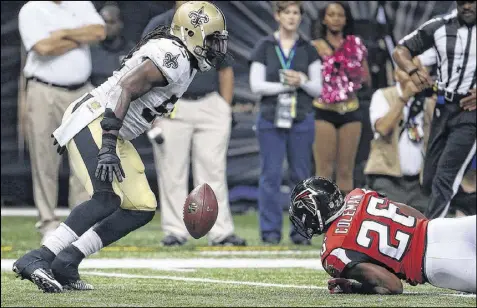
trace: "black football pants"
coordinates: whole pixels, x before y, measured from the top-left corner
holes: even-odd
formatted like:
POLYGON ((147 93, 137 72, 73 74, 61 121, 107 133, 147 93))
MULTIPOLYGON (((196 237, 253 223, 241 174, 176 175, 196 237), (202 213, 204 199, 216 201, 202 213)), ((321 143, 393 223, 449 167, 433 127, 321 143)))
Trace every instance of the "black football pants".
POLYGON ((430 130, 429 140, 424 164, 423 183, 423 192, 430 195, 430 200, 425 215, 428 219, 443 217, 447 214, 452 199, 458 191, 465 172, 476 152, 476 111, 465 111, 459 106, 458 102, 452 103, 447 102, 444 104, 436 104, 430 130))

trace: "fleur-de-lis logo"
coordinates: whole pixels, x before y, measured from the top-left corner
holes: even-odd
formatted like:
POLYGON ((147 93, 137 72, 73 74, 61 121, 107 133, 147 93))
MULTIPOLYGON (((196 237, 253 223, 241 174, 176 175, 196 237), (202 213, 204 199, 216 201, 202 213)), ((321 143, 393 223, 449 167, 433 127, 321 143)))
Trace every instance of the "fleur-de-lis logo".
POLYGON ((204 7, 202 7, 197 11, 191 11, 188 15, 189 18, 191 18, 191 24, 196 28, 201 25, 209 22, 209 17, 208 15, 204 13, 204 7))
POLYGON ((196 212, 197 208, 197 205, 194 203, 190 203, 188 207, 188 213, 196 212))
POLYGON ((174 55, 168 51, 165 55, 163 63, 164 67, 176 69, 178 68, 178 60, 177 60, 180 54, 174 55))

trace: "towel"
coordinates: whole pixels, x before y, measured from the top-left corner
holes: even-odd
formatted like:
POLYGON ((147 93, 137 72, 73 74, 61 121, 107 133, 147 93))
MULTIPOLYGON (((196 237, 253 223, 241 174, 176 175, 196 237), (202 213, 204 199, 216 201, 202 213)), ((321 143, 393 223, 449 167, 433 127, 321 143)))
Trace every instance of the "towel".
MULTIPOLYGON (((57 140, 60 146, 64 146, 77 134, 85 127, 93 121, 104 113, 105 109, 94 97, 92 97, 86 101, 79 106, 75 111, 65 118, 60 126, 53 133, 54 138, 57 140)), ((84 96, 79 99, 72 104, 76 104, 84 98, 84 96)))

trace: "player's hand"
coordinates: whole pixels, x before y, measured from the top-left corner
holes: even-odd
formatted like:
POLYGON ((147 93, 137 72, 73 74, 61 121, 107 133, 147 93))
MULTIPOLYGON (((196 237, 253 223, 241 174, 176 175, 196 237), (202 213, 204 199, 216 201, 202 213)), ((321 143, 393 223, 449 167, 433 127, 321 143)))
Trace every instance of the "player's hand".
POLYGON ((432 87, 433 83, 432 79, 428 73, 424 70, 418 69, 418 70, 410 75, 410 77, 412 81, 417 88, 419 92, 420 92, 427 88, 432 87))
POLYGON ((328 281, 328 289, 331 295, 332 294, 340 294, 338 293, 348 294, 353 293, 352 290, 352 281, 348 279, 344 278, 333 278, 328 281))
POLYGON ((113 182, 115 173, 119 182, 122 182, 125 175, 123 168, 122 168, 120 160, 116 153, 116 140, 111 140, 118 137, 111 134, 103 134, 103 144, 98 154, 98 164, 95 173, 95 177, 104 182, 113 182))
POLYGON ((475 88, 469 90, 470 94, 470 95, 460 100, 460 107, 465 110, 470 111, 476 110, 477 106, 476 105, 477 101, 476 90, 475 88))

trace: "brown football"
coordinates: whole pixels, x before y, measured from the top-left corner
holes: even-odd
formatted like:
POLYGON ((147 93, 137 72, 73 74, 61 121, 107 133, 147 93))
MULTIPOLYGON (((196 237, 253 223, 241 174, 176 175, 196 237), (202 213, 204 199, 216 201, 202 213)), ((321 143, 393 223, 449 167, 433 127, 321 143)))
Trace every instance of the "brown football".
POLYGON ((185 202, 183 210, 183 220, 189 233, 196 239, 201 238, 209 232, 215 223, 218 215, 218 203, 214 192, 207 182, 196 187, 188 196, 185 202))

